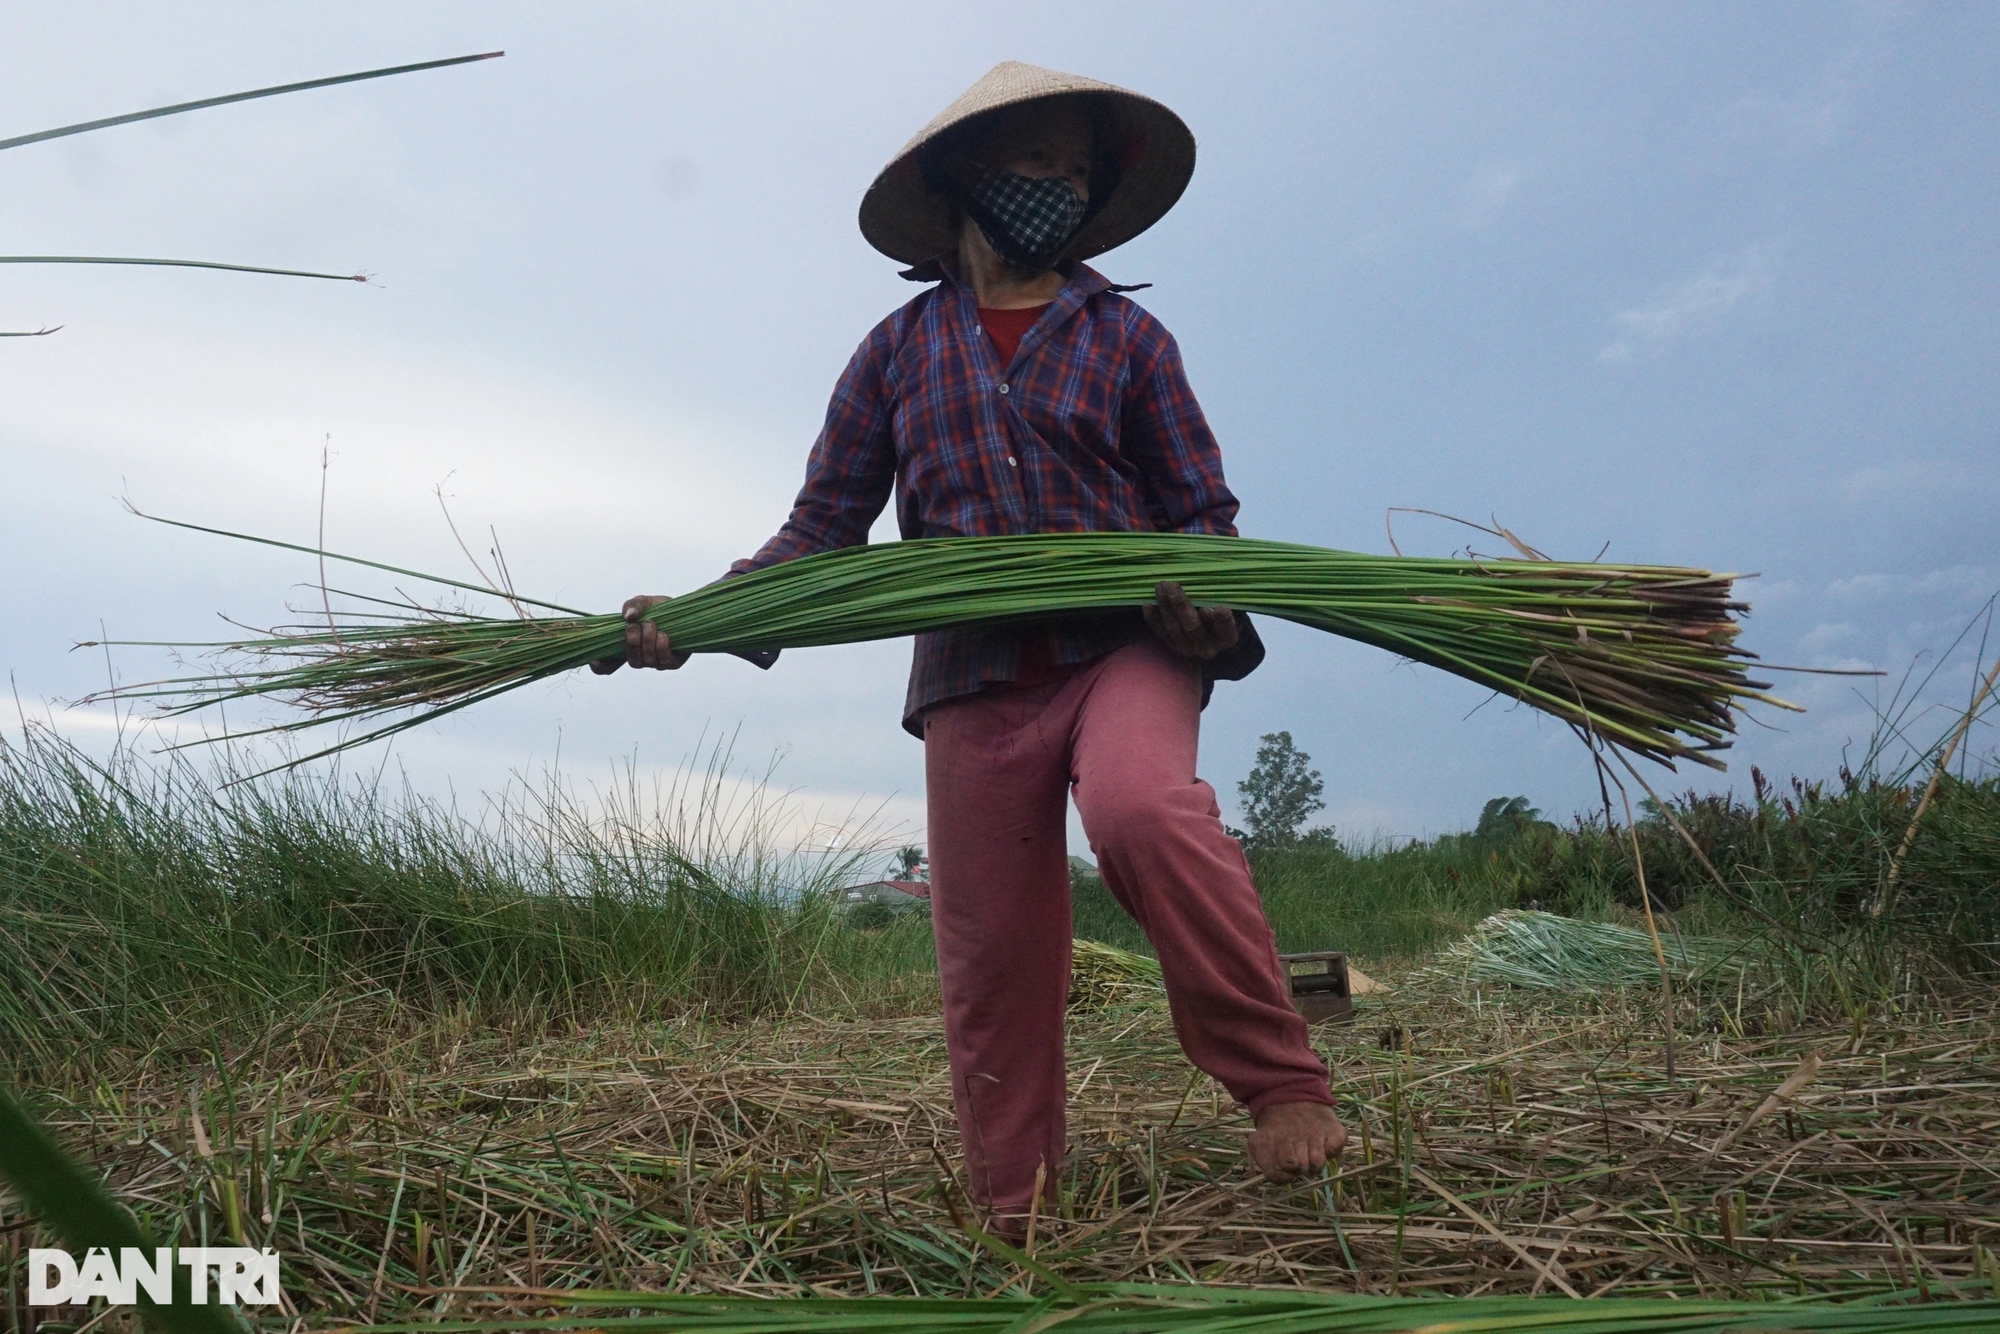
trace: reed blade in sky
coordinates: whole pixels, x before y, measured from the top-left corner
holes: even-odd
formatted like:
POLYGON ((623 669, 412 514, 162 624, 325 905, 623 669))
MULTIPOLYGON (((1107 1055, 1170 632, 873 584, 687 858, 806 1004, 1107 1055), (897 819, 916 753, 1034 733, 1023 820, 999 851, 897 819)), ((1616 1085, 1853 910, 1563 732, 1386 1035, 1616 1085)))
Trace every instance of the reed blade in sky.
MULTIPOLYGON (((496 51, 327 77, 184 102, 1 139, 0 150, 17 148, 58 138, 239 102, 499 58, 505 53, 496 51)), ((0 263, 38 265, 125 265, 190 268, 346 281, 367 282, 365 273, 339 274, 295 269, 254 266, 211 261, 126 257, 41 255, 37 256, 0 256, 0 263)), ((0 332, 0 336, 44 336, 57 331, 46 327, 38 330, 0 332)))

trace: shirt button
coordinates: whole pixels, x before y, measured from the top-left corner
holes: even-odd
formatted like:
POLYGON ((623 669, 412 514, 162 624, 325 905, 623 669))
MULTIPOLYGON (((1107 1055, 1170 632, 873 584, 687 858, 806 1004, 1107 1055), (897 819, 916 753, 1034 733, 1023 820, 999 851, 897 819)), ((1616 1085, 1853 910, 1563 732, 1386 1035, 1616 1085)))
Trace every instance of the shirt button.
POLYGON ((1010 390, 1008 383, 1003 382, 998 385, 998 393, 1004 396, 1009 394, 1010 390))
POLYGON ((1017 459, 1013 456, 1008 456, 1007 462, 1010 467, 1018 467, 1017 459))

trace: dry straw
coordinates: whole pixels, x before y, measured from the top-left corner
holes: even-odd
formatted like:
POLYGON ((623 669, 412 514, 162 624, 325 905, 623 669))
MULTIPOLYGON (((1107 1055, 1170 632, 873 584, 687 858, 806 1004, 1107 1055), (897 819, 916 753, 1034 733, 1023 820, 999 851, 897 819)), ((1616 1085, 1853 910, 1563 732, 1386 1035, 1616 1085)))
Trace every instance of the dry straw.
POLYGON ((140 1055, 42 1082, 34 1102, 59 1140, 92 1164, 62 1201, 20 1191, 46 1228, 61 1232, 99 1182, 158 1236, 241 1236, 282 1250, 286 1291, 311 1329, 375 1321, 449 1328, 710 1329, 1028 1330, 1056 1315, 1058 1330, 1645 1329, 1996 1329, 1994 1102, 2000 1014, 1984 996, 1959 1012, 1888 1013, 1862 1033, 1841 1022, 1758 1036, 1753 1014, 1692 1039, 1677 1085, 1660 1078, 1649 1017, 1629 993, 1605 993, 1606 1006, 1496 1004, 1450 987, 1378 1003, 1356 1024, 1315 1029, 1352 1142, 1333 1175, 1280 1187, 1257 1182, 1242 1161, 1247 1121, 1214 1084, 1176 1067, 1170 1017, 1152 1009, 1110 1008, 1072 1016, 1070 1153, 1027 1265, 980 1240, 963 1190, 940 1022, 936 1018, 665 1023, 570 1030, 515 1013, 458 1013, 424 1025, 360 1007, 288 1027, 205 1070, 140 1055), (1551 1279, 1603 1300, 1574 1304, 1551 1279))
POLYGON ((1071 1008, 1096 1009, 1120 1005, 1149 1005, 1164 1001, 1162 973, 1158 960, 1093 940, 1078 938, 1073 940, 1068 1003, 1071 1008))

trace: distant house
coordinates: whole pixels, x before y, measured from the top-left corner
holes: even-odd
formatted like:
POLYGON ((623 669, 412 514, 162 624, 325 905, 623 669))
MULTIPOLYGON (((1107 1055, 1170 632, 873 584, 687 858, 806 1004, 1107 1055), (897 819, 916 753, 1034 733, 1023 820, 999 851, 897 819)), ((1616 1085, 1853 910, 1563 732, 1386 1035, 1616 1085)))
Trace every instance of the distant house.
POLYGON ((850 909, 873 903, 885 904, 891 911, 902 912, 928 903, 931 891, 929 882, 913 880, 881 880, 848 887, 842 891, 842 901, 850 909))

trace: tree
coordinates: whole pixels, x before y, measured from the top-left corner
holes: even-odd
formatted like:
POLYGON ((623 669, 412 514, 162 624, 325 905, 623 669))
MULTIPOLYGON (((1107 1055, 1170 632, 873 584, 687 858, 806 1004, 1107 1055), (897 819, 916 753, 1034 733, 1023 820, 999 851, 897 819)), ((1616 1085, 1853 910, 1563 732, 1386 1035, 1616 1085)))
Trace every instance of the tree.
POLYGON ((1473 837, 1483 841, 1503 842, 1535 825, 1543 823, 1539 809, 1531 806, 1526 796, 1495 797, 1484 804, 1473 837))
POLYGON ((1309 767, 1311 756, 1297 749, 1288 730, 1263 735, 1250 776, 1236 785, 1248 829, 1245 841, 1256 848, 1287 847, 1300 841, 1303 825, 1312 814, 1325 808, 1321 773, 1309 767))
POLYGON ((927 860, 921 847, 916 845, 907 845, 900 848, 896 854, 895 862, 897 878, 905 880, 928 880, 927 860))
POLYGON ((855 906, 845 914, 845 924, 852 929, 864 931, 879 931, 891 925, 896 917, 896 912, 889 904, 880 900, 871 900, 855 906))

